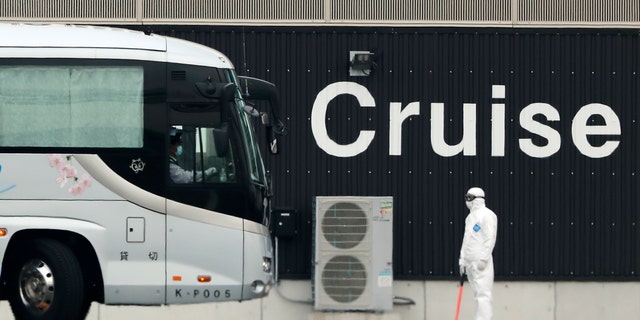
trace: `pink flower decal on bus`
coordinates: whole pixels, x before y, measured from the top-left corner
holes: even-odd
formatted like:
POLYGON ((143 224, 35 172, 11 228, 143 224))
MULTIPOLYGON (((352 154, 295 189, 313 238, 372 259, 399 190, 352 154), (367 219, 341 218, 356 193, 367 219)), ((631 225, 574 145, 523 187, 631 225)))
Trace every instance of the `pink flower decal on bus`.
POLYGON ((71 180, 71 186, 68 190, 72 195, 76 196, 82 194, 84 190, 92 185, 93 179, 90 175, 85 173, 82 177, 78 177, 78 171, 72 164, 72 155, 68 155, 64 156, 59 154, 50 154, 48 157, 50 167, 54 168, 58 171, 59 175, 55 182, 62 188, 71 180))

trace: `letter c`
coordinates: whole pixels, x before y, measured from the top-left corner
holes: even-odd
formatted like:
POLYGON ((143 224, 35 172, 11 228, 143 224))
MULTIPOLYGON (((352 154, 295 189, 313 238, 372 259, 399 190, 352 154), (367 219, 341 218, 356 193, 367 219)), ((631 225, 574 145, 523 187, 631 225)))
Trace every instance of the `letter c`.
POLYGON ((353 157, 365 151, 372 141, 375 135, 375 131, 369 130, 361 130, 359 136, 353 143, 344 145, 339 144, 332 140, 328 135, 325 120, 329 102, 336 97, 342 94, 349 94, 354 96, 358 101, 360 107, 375 107, 375 100, 366 87, 356 83, 350 82, 336 82, 329 85, 319 92, 313 104, 311 115, 311 127, 312 133, 317 144, 320 148, 329 154, 338 157, 353 157))

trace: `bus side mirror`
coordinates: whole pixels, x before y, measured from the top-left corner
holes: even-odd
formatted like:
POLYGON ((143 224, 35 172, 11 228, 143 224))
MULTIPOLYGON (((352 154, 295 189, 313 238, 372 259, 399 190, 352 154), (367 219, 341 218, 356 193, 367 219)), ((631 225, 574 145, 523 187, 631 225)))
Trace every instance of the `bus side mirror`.
POLYGON ((271 116, 267 113, 262 113, 260 118, 262 123, 266 129, 266 135, 269 151, 270 153, 275 155, 279 153, 279 148, 278 148, 276 131, 273 126, 271 116))
POLYGON ((274 84, 261 79, 243 76, 238 76, 238 78, 242 94, 245 100, 262 101, 266 101, 269 107, 267 111, 260 113, 262 122, 266 129, 266 135, 269 151, 271 154, 278 154, 279 150, 277 143, 277 135, 286 135, 287 129, 283 122, 279 118, 279 112, 280 104, 278 92, 274 84))

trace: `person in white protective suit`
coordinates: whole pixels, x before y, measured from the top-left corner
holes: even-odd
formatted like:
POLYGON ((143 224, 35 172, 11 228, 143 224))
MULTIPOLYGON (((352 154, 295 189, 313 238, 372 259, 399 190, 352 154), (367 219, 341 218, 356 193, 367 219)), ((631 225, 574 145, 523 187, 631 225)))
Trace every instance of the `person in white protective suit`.
POLYGON ((497 229, 497 217, 493 211, 486 207, 485 202, 485 193, 481 188, 473 187, 464 196, 466 204, 470 211, 465 220, 465 231, 461 248, 459 264, 461 277, 465 273, 473 290, 477 308, 475 320, 487 320, 492 319, 493 312, 492 307, 492 292, 494 276, 494 271, 492 253, 496 241, 497 229))

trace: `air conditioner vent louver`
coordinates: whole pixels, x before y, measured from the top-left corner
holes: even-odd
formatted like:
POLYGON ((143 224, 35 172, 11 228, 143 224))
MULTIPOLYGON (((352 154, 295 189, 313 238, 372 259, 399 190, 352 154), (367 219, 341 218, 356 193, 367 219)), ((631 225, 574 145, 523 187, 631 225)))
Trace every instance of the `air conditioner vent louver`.
POLYGON ((392 309, 392 227, 393 197, 315 197, 314 202, 314 264, 313 275, 314 309, 319 310, 366 310, 383 311, 392 309))
POLYGON ((324 214, 321 224, 323 235, 329 244, 340 249, 349 249, 353 248, 362 242, 367 232, 368 224, 368 219, 367 215, 360 207, 353 203, 343 202, 332 205, 324 214))
POLYGON ((322 286, 331 299, 337 302, 344 303, 352 302, 359 298, 363 293, 366 287, 368 277, 365 265, 356 258, 352 256, 334 256, 328 261, 323 270, 321 278, 322 286))

